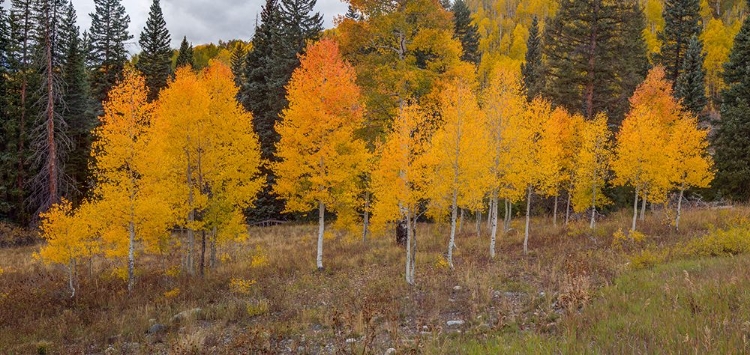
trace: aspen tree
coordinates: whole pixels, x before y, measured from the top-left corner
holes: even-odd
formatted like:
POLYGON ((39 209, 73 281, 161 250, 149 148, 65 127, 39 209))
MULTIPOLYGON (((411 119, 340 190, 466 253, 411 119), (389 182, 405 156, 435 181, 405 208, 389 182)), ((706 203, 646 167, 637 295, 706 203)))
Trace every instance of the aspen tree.
POLYGON ((584 122, 581 134, 581 144, 575 159, 576 163, 575 167, 572 192, 574 196, 573 205, 576 212, 582 212, 590 208, 591 210, 590 228, 593 229, 595 225, 596 208, 609 202, 602 191, 606 181, 609 169, 609 164, 611 157, 610 144, 611 133, 607 125, 607 117, 600 113, 593 120, 584 122))
POLYGON ((355 131, 363 126, 363 110, 360 90, 355 82, 356 76, 353 68, 340 57, 338 46, 331 39, 324 39, 307 47, 306 54, 300 57, 301 65, 294 72, 287 88, 289 107, 282 112, 282 120, 275 125, 281 137, 276 147, 280 161, 272 166, 278 178, 275 190, 277 194, 286 200, 286 211, 308 212, 317 206, 319 221, 316 264, 318 269, 323 269, 323 243, 326 207, 333 211, 339 206, 352 205, 356 198, 356 183, 368 156, 363 142, 355 137, 355 131))

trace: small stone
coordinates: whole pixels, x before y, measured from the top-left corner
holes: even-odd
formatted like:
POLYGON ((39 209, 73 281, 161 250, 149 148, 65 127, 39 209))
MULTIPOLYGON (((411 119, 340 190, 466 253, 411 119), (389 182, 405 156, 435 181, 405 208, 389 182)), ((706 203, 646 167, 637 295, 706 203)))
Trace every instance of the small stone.
POLYGON ((354 338, 348 338, 347 340, 346 338, 346 343, 348 344, 355 343, 357 340, 354 338))
POLYGON ((385 355, 392 355, 396 353, 396 349, 394 348, 388 348, 385 353, 385 355))
POLYGON ((156 334, 168 331, 166 326, 162 324, 157 323, 155 324, 154 324, 147 330, 147 334, 156 334))
POLYGON ((179 322, 189 318, 195 317, 202 312, 202 308, 196 308, 184 311, 183 311, 177 314, 172 317, 172 322, 179 322))
POLYGON ((463 288, 460 286, 454 286, 453 289, 455 291, 459 291, 463 288))
POLYGON ((447 326, 460 326, 464 324, 465 322, 462 320, 450 320, 452 321, 447 321, 447 326))

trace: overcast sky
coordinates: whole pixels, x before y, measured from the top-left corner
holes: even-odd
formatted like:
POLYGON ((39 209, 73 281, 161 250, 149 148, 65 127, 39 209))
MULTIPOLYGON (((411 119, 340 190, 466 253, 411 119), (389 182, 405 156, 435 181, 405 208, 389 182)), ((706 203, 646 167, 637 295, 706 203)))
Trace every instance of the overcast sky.
MULTIPOLYGON (((172 40, 172 47, 178 48, 183 36, 187 36, 187 40, 195 45, 212 42, 216 43, 220 40, 240 39, 249 40, 252 36, 256 18, 260 16, 261 8, 265 0, 161 0, 161 4, 164 15, 172 40)), ((128 32, 135 37, 128 46, 128 50, 132 53, 140 52, 137 42, 148 16, 149 8, 153 0, 121 0, 131 20, 128 32)), ((324 25, 327 29, 333 26, 333 19, 336 15, 346 13, 347 5, 340 0, 318 0, 316 9, 324 16, 324 25)), ((90 27, 90 15, 94 10, 94 0, 72 0, 78 14, 78 21, 82 32, 90 27)), ((9 6, 10 1, 6 1, 4 5, 9 6)))

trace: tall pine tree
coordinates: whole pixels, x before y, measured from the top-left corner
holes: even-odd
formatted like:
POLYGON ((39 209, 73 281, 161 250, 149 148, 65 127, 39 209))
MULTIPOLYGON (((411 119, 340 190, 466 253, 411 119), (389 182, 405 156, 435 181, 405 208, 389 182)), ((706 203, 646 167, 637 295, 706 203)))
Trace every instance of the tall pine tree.
POLYGON ((683 61, 688 48, 690 39, 694 36, 698 37, 700 35, 702 19, 700 13, 700 0, 665 0, 664 5, 663 16, 665 23, 663 32, 658 33, 658 37, 662 44, 660 53, 657 57, 659 61, 666 69, 667 79, 671 80, 674 86, 683 68, 683 61))
POLYGON ((534 15, 529 32, 529 36, 527 42, 527 50, 525 58, 525 63, 523 63, 521 69, 528 100, 530 101, 541 93, 545 85, 544 68, 542 60, 542 40, 538 24, 538 19, 534 15))
POLYGON ((723 103, 721 109, 721 120, 718 125, 713 142, 715 153, 714 159, 717 172, 714 185, 721 196, 744 202, 750 199, 750 157, 750 103, 750 46, 750 17, 746 17, 739 32, 735 38, 733 48, 728 61, 724 66, 724 81, 728 88, 723 93, 723 103))
POLYGON ((193 50, 192 44, 189 44, 185 36, 184 36, 179 49, 178 54, 176 61, 175 67, 179 68, 188 64, 191 68, 194 67, 193 50))
MULTIPOLYGON (((7 86, 9 67, 8 49, 10 32, 9 32, 7 15, 3 6, 4 0, 0 0, 0 161, 7 157, 8 152, 14 152, 16 147, 12 145, 13 140, 7 135, 12 132, 6 132, 6 126, 9 122, 10 117, 8 108, 9 104, 7 86)), ((5 177, 6 175, 3 170, 9 168, 4 164, 0 162, 0 219, 5 219, 7 211, 11 208, 9 192, 5 177)))
POLYGON ((244 65, 246 54, 247 54, 242 44, 237 44, 234 48, 232 52, 231 61, 231 69, 234 77, 234 81, 236 86, 241 87, 244 82, 244 65))
POLYGON ((705 56, 703 53, 703 47, 702 43, 698 38, 694 36, 690 40, 682 65, 682 69, 675 86, 675 96, 682 101, 683 106, 703 121, 706 119, 702 114, 708 102, 706 97, 705 76, 706 71, 703 66, 705 56))
POLYGON ((167 86, 167 81, 171 73, 171 59, 172 51, 170 47, 170 35, 165 22, 159 0, 153 0, 150 10, 146 25, 140 35, 139 44, 142 50, 136 67, 143 73, 149 91, 147 100, 152 101, 156 99, 160 90, 167 86))
POLYGON ((463 60, 478 65, 480 60, 479 45, 479 37, 477 25, 471 23, 471 12, 468 6, 464 0, 455 0, 451 10, 454 16, 454 37, 461 42, 463 51, 461 58, 463 60))
POLYGON ((120 0, 94 0, 95 10, 91 15, 91 26, 89 32, 89 48, 87 60, 91 71, 92 95, 101 102, 105 100, 109 91, 121 77, 128 53, 125 48, 125 43, 133 38, 127 31, 130 20, 120 0))

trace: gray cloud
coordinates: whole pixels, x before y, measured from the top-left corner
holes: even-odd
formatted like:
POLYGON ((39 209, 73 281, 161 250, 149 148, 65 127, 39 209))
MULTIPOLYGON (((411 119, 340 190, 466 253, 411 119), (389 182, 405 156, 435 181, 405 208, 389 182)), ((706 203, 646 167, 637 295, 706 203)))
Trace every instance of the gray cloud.
MULTIPOLYGON (((219 40, 241 39, 250 40, 255 26, 255 19, 259 17, 264 0, 250 0, 246 1, 236 0, 160 0, 172 41, 172 47, 177 48, 184 35, 192 44, 215 43, 219 40)), ((131 20, 128 32, 135 37, 128 45, 128 49, 133 53, 140 51, 137 44, 140 33, 145 25, 152 0, 121 0, 131 20)), ((340 0, 318 0, 316 8, 324 18, 326 28, 332 27, 334 16, 345 13, 347 5, 340 0)), ((90 25, 89 13, 94 12, 94 5, 93 0, 72 0, 78 14, 78 21, 82 31, 88 29, 90 25)))

